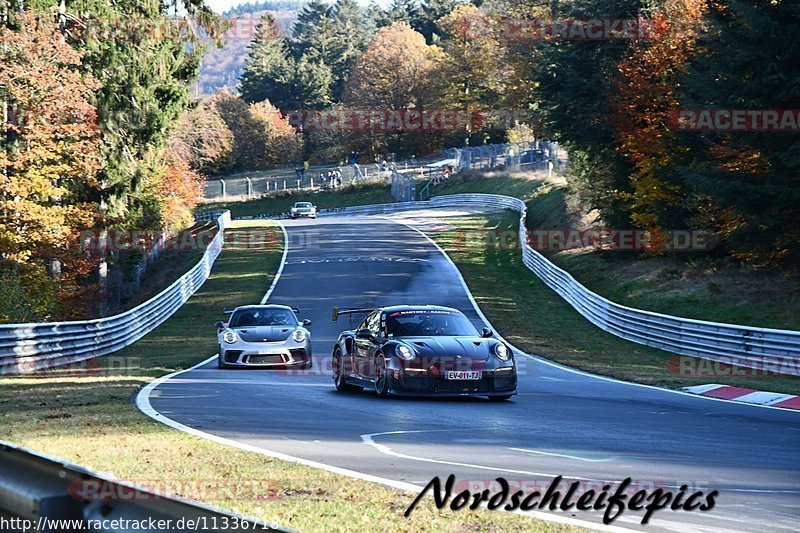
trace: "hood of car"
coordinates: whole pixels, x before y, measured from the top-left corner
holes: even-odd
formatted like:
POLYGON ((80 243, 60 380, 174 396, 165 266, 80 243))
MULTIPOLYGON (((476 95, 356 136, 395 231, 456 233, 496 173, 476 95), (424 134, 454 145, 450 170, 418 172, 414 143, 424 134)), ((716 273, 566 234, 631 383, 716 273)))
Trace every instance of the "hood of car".
POLYGON ((234 328, 241 339, 248 342, 270 342, 283 341, 289 338, 295 328, 288 325, 281 325, 279 326, 268 326, 248 327, 234 328))
POLYGON ((482 360, 486 359, 492 354, 491 347, 498 342, 494 339, 478 337, 458 337, 436 336, 434 337, 404 337, 400 340, 414 349, 418 356, 439 356, 458 357, 482 360))

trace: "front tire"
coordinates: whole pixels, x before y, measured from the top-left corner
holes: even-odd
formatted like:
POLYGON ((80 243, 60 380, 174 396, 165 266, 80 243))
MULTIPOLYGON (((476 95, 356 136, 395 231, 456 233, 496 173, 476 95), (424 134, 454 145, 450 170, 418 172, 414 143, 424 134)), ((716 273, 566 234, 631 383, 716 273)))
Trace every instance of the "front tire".
POLYGON ((382 354, 376 355, 374 363, 375 367, 374 376, 375 388, 377 396, 383 398, 387 397, 389 392, 389 378, 386 369, 386 360, 382 354))
POLYGON ((337 390, 341 392, 354 392, 362 390, 364 388, 349 384, 346 380, 346 376, 342 354, 340 348, 337 346, 334 351, 332 365, 333 365, 334 383, 337 390))
POLYGON ((223 369, 227 368, 227 364, 226 366, 223 362, 223 356, 221 352, 217 355, 218 368, 223 369))

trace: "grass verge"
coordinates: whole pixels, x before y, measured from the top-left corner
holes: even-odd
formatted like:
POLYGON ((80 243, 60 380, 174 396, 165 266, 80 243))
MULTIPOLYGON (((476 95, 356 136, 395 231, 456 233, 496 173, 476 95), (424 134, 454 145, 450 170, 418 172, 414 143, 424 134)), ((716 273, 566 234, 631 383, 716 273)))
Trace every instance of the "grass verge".
MULTIPOLYGON (((158 376, 193 365, 216 351, 211 325, 220 318, 220 311, 233 305, 260 301, 279 263, 281 250, 226 249, 217 261, 210 279, 180 310, 155 331, 124 350, 96 361, 100 366, 82 375, 56 374, 33 377, 0 379, 0 425, 4 439, 100 470, 140 484, 182 488, 180 495, 303 531, 325 532, 359 530, 396 531, 578 531, 570 527, 501 512, 437 510, 430 499, 420 503, 409 520, 402 515, 415 496, 375 484, 292 463, 233 449, 176 431, 142 415, 131 402, 138 389, 158 376), (220 486, 228 489, 219 491, 221 498, 213 497, 220 486), (240 496, 229 499, 230 492, 240 496)), ((234 233, 255 224, 237 223, 234 233)), ((275 243, 281 243, 280 231, 275 230, 275 243)))
MULTIPOLYGON (((729 376, 720 375, 695 377, 676 375, 675 365, 679 356, 626 341, 595 327, 523 265, 519 250, 487 247, 481 250, 463 246, 463 231, 435 233, 434 238, 457 265, 476 300, 487 317, 505 338, 525 352, 538 354, 569 366, 624 380, 674 388, 710 383, 717 383, 792 394, 800 394, 800 378, 787 376, 744 377, 732 373, 740 369, 732 369, 729 376)), ((480 232, 491 230, 515 232, 518 227, 518 215, 510 211, 499 213, 485 214, 446 219, 452 224, 465 231, 480 232)), ((704 363, 694 358, 687 358, 686 362, 704 363)))

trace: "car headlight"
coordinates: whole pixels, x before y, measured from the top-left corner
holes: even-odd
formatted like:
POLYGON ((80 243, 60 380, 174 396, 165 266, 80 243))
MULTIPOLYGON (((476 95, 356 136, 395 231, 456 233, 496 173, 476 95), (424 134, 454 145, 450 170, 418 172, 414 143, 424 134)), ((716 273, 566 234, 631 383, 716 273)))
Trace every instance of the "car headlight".
POLYGON ((510 354, 508 348, 503 344, 495 344, 494 351, 496 356, 503 361, 508 361, 510 358, 510 354))
POLYGON ((401 344, 396 347, 396 353, 403 359, 407 361, 412 360, 415 356, 414 352, 406 346, 401 344))
POLYGON ((296 342, 304 342, 306 338, 306 332, 302 330, 298 329, 294 331, 292 335, 292 339, 296 342))
POLYGON ((229 329, 224 331, 223 335, 223 339, 226 343, 231 344, 235 343, 238 339, 238 335, 232 330, 229 329))

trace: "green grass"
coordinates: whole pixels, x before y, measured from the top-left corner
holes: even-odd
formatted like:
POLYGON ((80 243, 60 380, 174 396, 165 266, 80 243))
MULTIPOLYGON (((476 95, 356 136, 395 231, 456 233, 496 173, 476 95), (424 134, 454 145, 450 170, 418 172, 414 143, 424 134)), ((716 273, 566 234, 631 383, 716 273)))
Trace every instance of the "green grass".
POLYGON ((465 171, 433 188, 432 196, 438 196, 451 194, 472 193, 500 194, 525 199, 531 198, 538 190, 542 185, 542 180, 519 174, 511 175, 505 173, 497 174, 487 174, 471 171, 465 171))
POLYGON ((310 201, 320 209, 380 203, 388 203, 393 202, 389 186, 381 184, 368 184, 370 185, 347 186, 337 191, 310 192, 281 192, 255 200, 236 202, 205 203, 198 207, 198 211, 218 209, 229 209, 233 217, 240 217, 286 213, 295 202, 302 201, 310 201))
MULTIPOLYGON (((673 388, 710 383, 718 383, 800 395, 800 377, 762 377, 718 376, 684 377, 669 371, 679 356, 626 341, 596 328, 524 266, 519 249, 478 249, 463 246, 463 232, 444 232, 435 234, 434 238, 455 262, 484 313, 504 337, 521 349, 576 368, 625 380, 673 388)), ((487 230, 512 231, 518 229, 518 215, 510 211, 486 214, 446 219, 460 229, 475 232, 487 230)))
MULTIPOLYGON (((324 532, 362 530, 395 532, 406 531, 576 531, 578 529, 500 512, 437 510, 429 498, 418 506, 409 520, 401 515, 417 495, 305 466, 225 447, 172 429, 145 416, 136 409, 131 400, 141 387, 156 377, 197 363, 215 352, 214 322, 221 318, 221 310, 230 306, 259 302, 270 283, 281 256, 280 233, 275 230, 275 249, 258 251, 227 247, 217 261, 209 280, 186 304, 158 329, 126 349, 88 365, 91 372, 32 377, 0 379, 0 424, 4 439, 141 484, 184 488, 179 495, 299 530, 324 532), (217 486, 240 496, 213 498, 217 486)), ((269 223, 238 223, 231 232, 241 231, 247 226, 269 223)))

